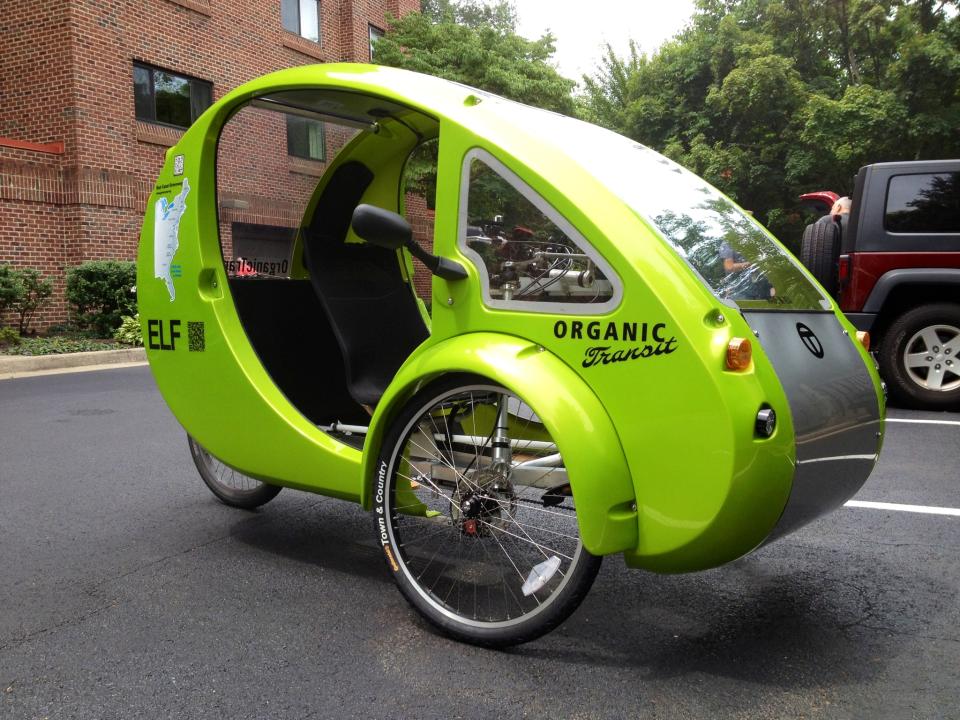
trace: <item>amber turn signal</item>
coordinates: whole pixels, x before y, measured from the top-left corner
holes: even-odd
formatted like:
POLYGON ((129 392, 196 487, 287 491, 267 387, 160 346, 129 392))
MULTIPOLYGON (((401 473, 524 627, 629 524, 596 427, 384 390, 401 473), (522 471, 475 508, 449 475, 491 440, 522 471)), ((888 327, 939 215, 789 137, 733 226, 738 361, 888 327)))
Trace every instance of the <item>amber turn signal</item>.
POLYGON ((856 338, 865 349, 866 351, 870 352, 870 337, 869 332, 865 331, 858 331, 856 334, 856 338))
POLYGON ((735 337, 730 340, 728 344, 726 356, 726 365, 729 370, 740 371, 747 369, 751 363, 752 355, 752 346, 748 339, 735 337))

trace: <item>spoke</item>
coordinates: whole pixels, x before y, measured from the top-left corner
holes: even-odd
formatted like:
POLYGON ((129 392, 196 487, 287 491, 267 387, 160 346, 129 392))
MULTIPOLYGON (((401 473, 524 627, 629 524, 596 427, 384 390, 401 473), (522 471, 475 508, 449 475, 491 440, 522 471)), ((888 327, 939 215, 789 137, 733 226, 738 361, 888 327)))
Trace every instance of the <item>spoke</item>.
MULTIPOLYGON (((496 526, 482 519, 478 519, 477 521, 498 532, 501 532, 514 538, 529 544, 535 546, 539 549, 545 548, 551 552, 567 560, 572 561, 572 557, 560 552, 557 550, 548 546, 540 544, 504 529, 496 526)), ((490 536, 495 538, 495 536, 490 536)))
POLYGON ((942 345, 943 352, 949 356, 955 358, 960 352, 960 332, 959 332, 942 345))
POLYGON ((926 379, 926 384, 928 388, 935 390, 940 390, 943 384, 944 374, 941 370, 936 370, 931 367, 926 379))
MULTIPOLYGON (((517 573, 521 579, 521 581, 525 581, 526 578, 513 561, 509 554, 496 536, 492 535, 489 537, 493 538, 517 573)), ((492 528, 494 527, 482 519, 477 521, 480 522, 492 528)))
POLYGON ((907 367, 914 368, 928 368, 931 366, 931 362, 926 359, 931 356, 926 352, 919 353, 910 353, 905 356, 905 363, 907 367))
POLYGON ((937 352, 932 349, 934 348, 940 348, 941 342, 937 333, 933 327, 928 327, 921 332, 921 336, 926 346, 926 350, 929 352, 937 352))
MULTIPOLYGON (((435 484, 432 479, 424 475, 422 475, 420 479, 425 481, 431 485, 434 489, 444 497, 448 499, 450 503, 454 505, 459 512, 460 506, 454 501, 452 496, 447 496, 440 487, 435 484)), ((414 481, 410 477, 403 474, 396 470, 397 475, 409 481, 414 481)))
POLYGON ((525 527, 535 531, 545 532, 575 541, 580 539, 576 536, 570 535, 554 530, 547 528, 529 524, 521 525, 509 511, 505 509, 505 511, 512 521, 519 526, 525 527))

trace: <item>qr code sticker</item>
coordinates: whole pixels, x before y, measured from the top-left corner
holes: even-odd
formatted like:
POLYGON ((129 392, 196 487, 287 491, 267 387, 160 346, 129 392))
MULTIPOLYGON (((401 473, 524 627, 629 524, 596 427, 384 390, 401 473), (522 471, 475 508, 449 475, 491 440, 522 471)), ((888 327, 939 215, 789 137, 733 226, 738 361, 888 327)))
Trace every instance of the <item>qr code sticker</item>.
POLYGON ((188 339, 190 352, 201 352, 205 351, 205 329, 204 322, 196 321, 188 321, 188 339))
POLYGON ((179 176, 183 174, 184 170, 184 154, 174 156, 173 171, 175 176, 179 176))

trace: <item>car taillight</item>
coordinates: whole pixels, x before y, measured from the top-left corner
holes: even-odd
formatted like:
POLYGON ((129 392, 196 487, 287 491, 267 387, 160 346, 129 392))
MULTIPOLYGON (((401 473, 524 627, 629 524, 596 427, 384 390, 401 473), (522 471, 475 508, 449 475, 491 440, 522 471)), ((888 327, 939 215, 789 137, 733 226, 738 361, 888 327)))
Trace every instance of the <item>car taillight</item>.
POLYGON ((839 273, 838 271, 839 281, 842 283, 846 282, 849 276, 850 260, 848 255, 842 255, 839 259, 839 273))

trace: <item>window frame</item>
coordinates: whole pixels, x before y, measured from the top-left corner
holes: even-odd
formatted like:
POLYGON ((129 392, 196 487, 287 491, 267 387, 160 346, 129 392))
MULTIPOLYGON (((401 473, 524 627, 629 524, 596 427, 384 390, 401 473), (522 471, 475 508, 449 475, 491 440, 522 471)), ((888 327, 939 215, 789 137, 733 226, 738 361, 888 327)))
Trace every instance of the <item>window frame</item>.
POLYGON ((316 9, 317 25, 316 30, 317 38, 314 39, 303 34, 303 18, 301 12, 301 4, 302 0, 281 0, 281 27, 287 32, 294 34, 303 39, 317 44, 322 47, 322 4, 321 0, 308 0, 316 3, 316 9), (296 30, 289 28, 285 23, 286 14, 284 11, 284 4, 291 3, 296 16, 297 26, 296 30))
POLYGON ((213 90, 214 86, 213 82, 167 69, 138 60, 134 60, 132 64, 134 94, 135 116, 136 121, 183 130, 189 128, 205 110, 213 104, 214 98, 213 90), (156 85, 155 72, 161 72, 183 80, 187 81, 190 93, 189 102, 191 115, 190 124, 182 125, 158 119, 157 114, 156 85), (152 108, 152 117, 142 117, 138 114, 136 98, 137 91, 136 72, 137 68, 145 70, 149 73, 149 91, 152 108), (208 88, 210 102, 195 116, 193 115, 195 87, 199 84, 208 88))
POLYGON ((492 309, 553 315, 599 315, 608 313, 619 307, 623 298, 623 281, 611 265, 563 215, 516 173, 486 150, 476 147, 466 152, 462 163, 457 238, 457 249, 471 261, 480 278, 482 304, 492 309), (498 174, 560 230, 589 258, 611 284, 612 296, 602 303, 577 303, 504 300, 493 298, 490 292, 489 278, 484 260, 467 242, 469 192, 470 188, 470 168, 473 160, 479 160, 498 174))
POLYGON ((386 31, 381 28, 368 22, 369 62, 374 63, 374 47, 376 42, 386 36, 386 31))
POLYGON ((285 121, 287 145, 287 156, 314 162, 326 163, 326 130, 325 123, 321 120, 304 117, 290 113, 284 113, 285 117, 285 121), (313 122, 318 124, 320 129, 320 137, 321 157, 317 158, 306 155, 301 155, 291 151, 290 133, 291 127, 290 123, 293 118, 297 118, 307 123, 313 122))

